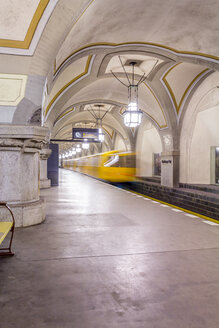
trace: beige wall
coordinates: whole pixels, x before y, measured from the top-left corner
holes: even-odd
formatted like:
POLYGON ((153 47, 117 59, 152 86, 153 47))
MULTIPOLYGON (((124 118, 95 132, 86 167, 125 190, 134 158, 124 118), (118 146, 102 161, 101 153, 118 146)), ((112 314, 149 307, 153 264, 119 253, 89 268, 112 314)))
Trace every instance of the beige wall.
POLYGON ((126 147, 123 140, 122 139, 119 135, 117 135, 115 143, 115 150, 126 150, 126 147))
POLYGON ((153 153, 161 153, 162 151, 162 146, 160 137, 156 129, 157 128, 151 127, 153 128, 144 131, 142 135, 142 138, 138 138, 137 151, 137 175, 140 176, 152 176, 153 172, 153 153))
POLYGON ((188 183, 210 184, 210 146, 219 146, 219 107, 215 107, 198 113, 193 135, 189 152, 190 154, 187 161, 188 163, 188 183))

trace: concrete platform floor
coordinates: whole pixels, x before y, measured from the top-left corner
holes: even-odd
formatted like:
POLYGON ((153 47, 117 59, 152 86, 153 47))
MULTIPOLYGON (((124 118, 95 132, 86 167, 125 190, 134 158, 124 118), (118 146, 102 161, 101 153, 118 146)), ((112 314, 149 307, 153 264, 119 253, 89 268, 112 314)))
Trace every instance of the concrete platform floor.
POLYGON ((219 328, 219 226, 161 204, 122 190, 77 173, 61 170, 60 175, 60 186, 41 191, 47 202, 47 220, 43 224, 33 227, 17 229, 15 233, 14 249, 16 253, 14 258, 0 259, 0 328, 9 328, 121 328, 219 328))

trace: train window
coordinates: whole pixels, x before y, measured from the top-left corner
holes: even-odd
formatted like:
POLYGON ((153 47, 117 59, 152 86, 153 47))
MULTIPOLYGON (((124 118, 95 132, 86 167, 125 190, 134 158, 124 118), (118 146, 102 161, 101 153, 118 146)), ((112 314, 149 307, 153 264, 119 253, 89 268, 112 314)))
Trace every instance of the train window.
POLYGON ((119 160, 119 156, 117 155, 113 155, 115 156, 111 156, 104 164, 104 167, 112 167, 116 166, 116 164, 119 160))
POLYGON ((125 156, 125 167, 132 168, 136 167, 136 156, 134 155, 127 155, 129 156, 125 156))
POLYGON ((131 168, 135 167, 136 160, 135 155, 122 155, 124 156, 118 155, 113 155, 115 156, 111 156, 109 160, 103 165, 106 167, 124 167, 131 168))
POLYGON ((96 167, 98 167, 98 156, 93 156, 95 157, 91 157, 91 164, 89 165, 96 167))

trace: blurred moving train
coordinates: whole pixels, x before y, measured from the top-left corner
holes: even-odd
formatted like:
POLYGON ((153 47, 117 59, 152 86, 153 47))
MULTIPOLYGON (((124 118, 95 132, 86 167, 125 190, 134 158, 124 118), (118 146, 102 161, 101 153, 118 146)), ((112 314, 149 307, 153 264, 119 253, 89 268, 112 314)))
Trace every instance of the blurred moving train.
POLYGON ((136 170, 136 157, 135 153, 128 152, 114 151, 102 153, 73 159, 62 159, 62 167, 74 170, 102 180, 113 182, 131 182, 135 180, 136 170))

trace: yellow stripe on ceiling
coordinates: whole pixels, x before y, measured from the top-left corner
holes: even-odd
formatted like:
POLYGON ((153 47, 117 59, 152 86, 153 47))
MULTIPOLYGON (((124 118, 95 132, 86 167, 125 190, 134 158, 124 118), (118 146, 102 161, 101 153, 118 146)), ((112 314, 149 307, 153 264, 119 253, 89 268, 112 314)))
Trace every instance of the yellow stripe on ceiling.
POLYGON ((207 71, 208 71, 208 68, 205 69, 198 74, 190 83, 186 89, 181 99, 178 107, 179 107, 178 113, 180 109, 183 101, 186 95, 191 87, 199 77, 207 71))
POLYGON ((104 131, 105 129, 105 131, 110 137, 112 139, 114 134, 114 130, 112 130, 112 135, 103 125, 102 127, 104 131))
POLYGON ((73 83, 83 76, 87 74, 89 69, 90 64, 92 56, 90 55, 87 60, 84 72, 83 72, 74 78, 61 88, 53 98, 48 105, 45 111, 45 114, 46 116, 50 108, 54 102, 63 91, 73 83))
POLYGON ((59 122, 59 120, 60 120, 65 116, 71 112, 73 112, 75 108, 73 106, 72 108, 65 112, 59 115, 59 116, 55 122, 55 124, 59 122))
POLYGON ((18 40, 0 39, 0 47, 20 48, 21 49, 28 49, 32 40, 33 37, 36 29, 41 18, 49 2, 49 0, 41 0, 35 12, 28 29, 24 40, 22 41, 18 40))
POLYGON ((162 79, 164 82, 166 86, 170 93, 172 99, 174 103, 177 113, 178 113, 178 105, 173 91, 168 82, 166 78, 169 73, 176 67, 182 63, 178 63, 176 64, 175 64, 167 71, 163 77, 163 79, 162 79))
POLYGON ((208 70, 208 68, 207 68, 202 71, 196 76, 195 77, 189 84, 183 94, 180 100, 179 104, 178 105, 173 91, 171 87, 166 78, 169 73, 177 66, 183 63, 178 63, 174 65, 165 73, 165 74, 162 80, 163 80, 170 94, 175 106, 177 114, 179 114, 180 109, 183 102, 188 92, 191 87, 196 81, 200 76, 208 70))
POLYGON ((212 59, 217 60, 219 60, 219 57, 203 53, 186 51, 180 51, 174 48, 159 44, 146 42, 132 41, 134 42, 114 43, 106 42, 96 43, 92 43, 85 46, 81 47, 73 52, 63 60, 63 61, 56 69, 56 62, 54 62, 54 76, 58 70, 64 65, 69 58, 79 52, 79 51, 88 49, 92 47, 99 46, 109 46, 114 47, 126 45, 139 45, 152 46, 168 50, 180 55, 194 55, 212 59))

